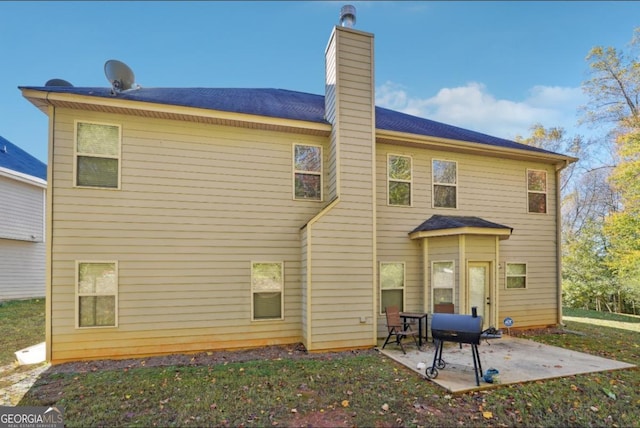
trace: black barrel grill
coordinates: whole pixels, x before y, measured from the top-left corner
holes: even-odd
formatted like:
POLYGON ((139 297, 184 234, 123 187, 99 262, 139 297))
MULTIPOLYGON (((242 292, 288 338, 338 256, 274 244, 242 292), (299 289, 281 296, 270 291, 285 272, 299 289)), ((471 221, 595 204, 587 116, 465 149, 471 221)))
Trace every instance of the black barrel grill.
POLYGON ((433 314, 431 324, 431 330, 436 349, 432 366, 426 368, 426 376, 429 378, 436 378, 438 374, 438 369, 444 369, 446 364, 442 357, 443 342, 452 342, 471 345, 476 379, 477 385, 480 386, 480 378, 483 374, 477 346, 480 344, 483 321, 481 316, 478 316, 474 307, 472 315, 466 315, 437 313, 433 314))

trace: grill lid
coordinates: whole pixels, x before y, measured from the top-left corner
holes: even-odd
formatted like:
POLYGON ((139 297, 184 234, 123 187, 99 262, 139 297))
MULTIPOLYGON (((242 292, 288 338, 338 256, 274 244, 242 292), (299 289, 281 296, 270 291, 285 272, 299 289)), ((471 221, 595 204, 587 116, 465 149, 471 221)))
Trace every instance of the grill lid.
POLYGON ((464 343, 479 344, 482 331, 482 327, 483 321, 481 316, 465 315, 454 314, 434 313, 431 320, 432 337, 435 339, 464 343))

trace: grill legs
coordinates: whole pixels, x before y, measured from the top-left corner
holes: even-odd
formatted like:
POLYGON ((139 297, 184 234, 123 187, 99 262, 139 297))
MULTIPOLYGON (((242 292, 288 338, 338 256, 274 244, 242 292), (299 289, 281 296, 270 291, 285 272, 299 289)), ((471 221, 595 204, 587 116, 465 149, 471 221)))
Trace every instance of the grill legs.
MULTIPOLYGON (((425 375, 430 379, 435 379, 438 375, 438 369, 444 369, 446 366, 446 362, 442 359, 443 341, 435 338, 435 346, 436 350, 435 352, 432 366, 426 368, 425 375)), ((483 375, 483 372, 479 355, 478 345, 474 344, 471 344, 475 376, 477 386, 480 386, 480 379, 483 375)), ((463 346, 461 342, 459 346, 463 346)))

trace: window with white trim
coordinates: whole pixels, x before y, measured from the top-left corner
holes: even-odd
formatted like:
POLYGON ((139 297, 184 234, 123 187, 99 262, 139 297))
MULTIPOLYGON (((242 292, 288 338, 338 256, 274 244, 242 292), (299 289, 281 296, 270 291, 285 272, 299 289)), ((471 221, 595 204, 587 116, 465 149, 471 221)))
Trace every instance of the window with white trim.
POLYGON ((401 312, 404 308, 405 271, 405 262, 380 262, 379 269, 379 275, 381 294, 381 313, 385 313, 386 306, 397 306, 401 312))
POLYGON ((527 169, 527 181, 528 213, 547 213, 547 171, 527 169))
POLYGON ((116 262, 77 262, 76 288, 77 292, 77 327, 83 328, 88 327, 117 327, 118 299, 118 275, 116 262))
POLYGON ((120 126, 76 121, 75 168, 75 185, 79 187, 89 187, 118 189, 120 185, 120 164, 121 130, 120 126))
POLYGON ((251 273, 252 307, 252 320, 264 320, 283 319, 284 262, 252 262, 251 273))
POLYGON ((322 146, 303 145, 295 144, 293 149, 294 179, 294 199, 299 200, 305 200, 322 201, 322 146))
POLYGON ((406 156, 388 154, 388 204, 395 206, 412 206, 412 157, 406 156))
POLYGON ((433 312, 453 312, 454 302, 455 269, 455 265, 453 261, 434 261, 432 264, 432 294, 433 312))
POLYGON ((457 162, 444 160, 432 159, 433 203, 433 208, 457 208, 457 162))
POLYGON ((505 287, 508 289, 525 289, 527 285, 527 263, 506 263, 506 276, 505 287))

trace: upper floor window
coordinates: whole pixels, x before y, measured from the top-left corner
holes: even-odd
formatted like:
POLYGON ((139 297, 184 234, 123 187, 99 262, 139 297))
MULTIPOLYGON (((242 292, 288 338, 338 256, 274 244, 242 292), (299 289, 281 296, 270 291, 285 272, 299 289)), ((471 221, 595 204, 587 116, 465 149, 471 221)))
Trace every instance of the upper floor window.
POLYGON ((75 185, 82 187, 113 188, 119 188, 120 182, 119 178, 120 162, 121 126, 82 122, 76 122, 75 171, 75 185))
POLYGON ((407 156, 394 155, 388 154, 388 205, 411 206, 412 200, 411 196, 412 180, 412 158, 407 156))
POLYGON ((284 267, 282 262, 252 262, 251 278, 252 300, 252 320, 279 319, 283 319, 283 299, 284 277, 284 267))
POLYGON ((77 327, 117 327, 117 303, 118 285, 117 262, 77 262, 77 282, 76 286, 77 296, 77 327))
POLYGON ((381 313, 385 313, 386 307, 389 306, 396 306, 403 312, 404 304, 405 274, 405 266, 404 262, 380 262, 380 278, 381 300, 381 313))
POLYGON ((293 161, 294 165, 294 199, 322 201, 322 146, 299 145, 295 144, 294 147, 293 161))
POLYGON ((457 161, 452 161, 440 160, 434 159, 432 163, 433 201, 433 208, 457 208, 457 161))
POLYGON ((546 171, 538 170, 527 170, 527 186, 528 208, 528 213, 547 213, 547 175, 546 171))

